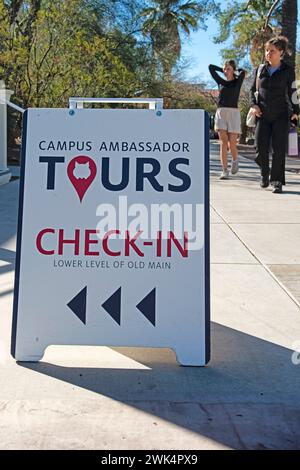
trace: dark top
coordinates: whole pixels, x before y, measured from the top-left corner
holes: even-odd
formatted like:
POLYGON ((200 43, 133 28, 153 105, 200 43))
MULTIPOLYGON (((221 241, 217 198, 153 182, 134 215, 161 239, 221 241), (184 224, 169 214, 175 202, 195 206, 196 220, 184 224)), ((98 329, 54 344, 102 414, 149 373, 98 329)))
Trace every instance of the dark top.
POLYGON ((243 81, 245 77, 245 71, 241 69, 238 70, 239 74, 232 80, 229 81, 221 77, 217 72, 223 72, 223 68, 213 65, 209 65, 209 70, 213 78, 216 82, 218 84, 219 90, 218 107, 222 107, 237 108, 240 91, 243 81))
POLYGON ((262 68, 259 76, 258 85, 258 102, 256 103, 254 92, 256 91, 256 79, 258 68, 256 69, 251 91, 251 105, 258 104, 261 110, 263 115, 273 118, 275 118, 286 111, 290 115, 295 114, 299 115, 299 104, 295 80, 295 73, 293 68, 282 60, 280 67, 270 76, 267 63, 262 68))

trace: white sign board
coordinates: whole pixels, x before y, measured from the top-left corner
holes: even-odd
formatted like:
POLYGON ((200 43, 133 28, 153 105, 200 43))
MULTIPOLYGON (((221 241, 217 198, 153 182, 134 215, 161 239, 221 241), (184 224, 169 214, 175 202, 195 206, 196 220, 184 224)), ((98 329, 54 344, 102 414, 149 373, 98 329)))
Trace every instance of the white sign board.
POLYGON ((184 365, 205 365, 209 359, 209 245, 208 130, 206 113, 201 110, 190 110, 42 109, 30 109, 26 112, 24 124, 14 309, 12 339, 12 355, 19 361, 39 361, 48 345, 90 345, 174 348, 179 362, 184 365))

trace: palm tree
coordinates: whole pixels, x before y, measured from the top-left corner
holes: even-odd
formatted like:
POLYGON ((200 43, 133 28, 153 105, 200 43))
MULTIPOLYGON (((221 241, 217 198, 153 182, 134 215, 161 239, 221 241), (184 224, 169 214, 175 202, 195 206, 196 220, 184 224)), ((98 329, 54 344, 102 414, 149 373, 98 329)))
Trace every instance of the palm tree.
POLYGON ((228 2, 226 8, 216 16, 219 22, 220 30, 214 40, 215 43, 223 43, 232 38, 232 44, 222 51, 223 58, 230 58, 234 57, 240 60, 244 60, 249 53, 251 64, 255 66, 263 61, 264 53, 264 46, 265 42, 280 31, 279 24, 281 17, 281 6, 282 0, 250 0, 242 2, 238 2, 235 0, 228 2))
POLYGON ((164 78, 169 76, 172 68, 180 56, 181 48, 181 42, 180 33, 182 29, 188 36, 191 30, 197 29, 198 21, 201 8, 198 3, 193 1, 171 0, 153 0, 153 6, 143 10, 141 14, 145 19, 143 26, 143 31, 145 35, 150 35, 154 59, 159 61, 162 65, 164 78))
POLYGON ((282 7, 282 34, 288 38, 290 43, 291 51, 292 56, 286 59, 294 68, 295 66, 296 50, 297 28, 297 0, 283 0, 282 7))

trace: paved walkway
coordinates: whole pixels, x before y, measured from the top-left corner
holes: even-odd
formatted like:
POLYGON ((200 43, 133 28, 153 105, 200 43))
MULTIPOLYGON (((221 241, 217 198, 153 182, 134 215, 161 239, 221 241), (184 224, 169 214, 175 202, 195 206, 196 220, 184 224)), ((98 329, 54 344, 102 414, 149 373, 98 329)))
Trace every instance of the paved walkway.
POLYGON ((285 194, 275 195, 258 187, 258 170, 250 159, 241 158, 241 172, 227 181, 219 181, 218 147, 213 143, 211 155, 211 198, 212 354, 212 360, 207 368, 178 367, 173 351, 160 350, 93 347, 80 348, 52 347, 47 350, 42 362, 17 364, 8 354, 11 322, 18 180, 0 188, 0 446, 4 449, 286 449, 300 449, 300 366, 292 363, 293 344, 300 341, 300 308, 296 274, 300 264, 300 175, 289 173, 285 194))

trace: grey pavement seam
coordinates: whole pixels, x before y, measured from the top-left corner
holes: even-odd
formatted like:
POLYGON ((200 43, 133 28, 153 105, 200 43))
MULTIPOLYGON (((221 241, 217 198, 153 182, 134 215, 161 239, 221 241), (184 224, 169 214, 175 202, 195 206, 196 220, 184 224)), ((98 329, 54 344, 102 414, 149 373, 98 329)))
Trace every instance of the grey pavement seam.
MULTIPOLYGON (((237 238, 249 252, 257 261, 268 273, 276 282, 281 288, 297 306, 300 310, 300 303, 278 278, 277 277, 268 267, 266 264, 261 261, 259 257, 255 255, 255 254, 247 245, 241 238, 233 228, 211 203, 210 204, 211 206, 216 213, 223 221, 233 233, 237 238)), ((214 263, 217 264, 225 264, 223 263, 214 263)), ((238 263, 240 264, 246 264, 244 263, 238 263)))

